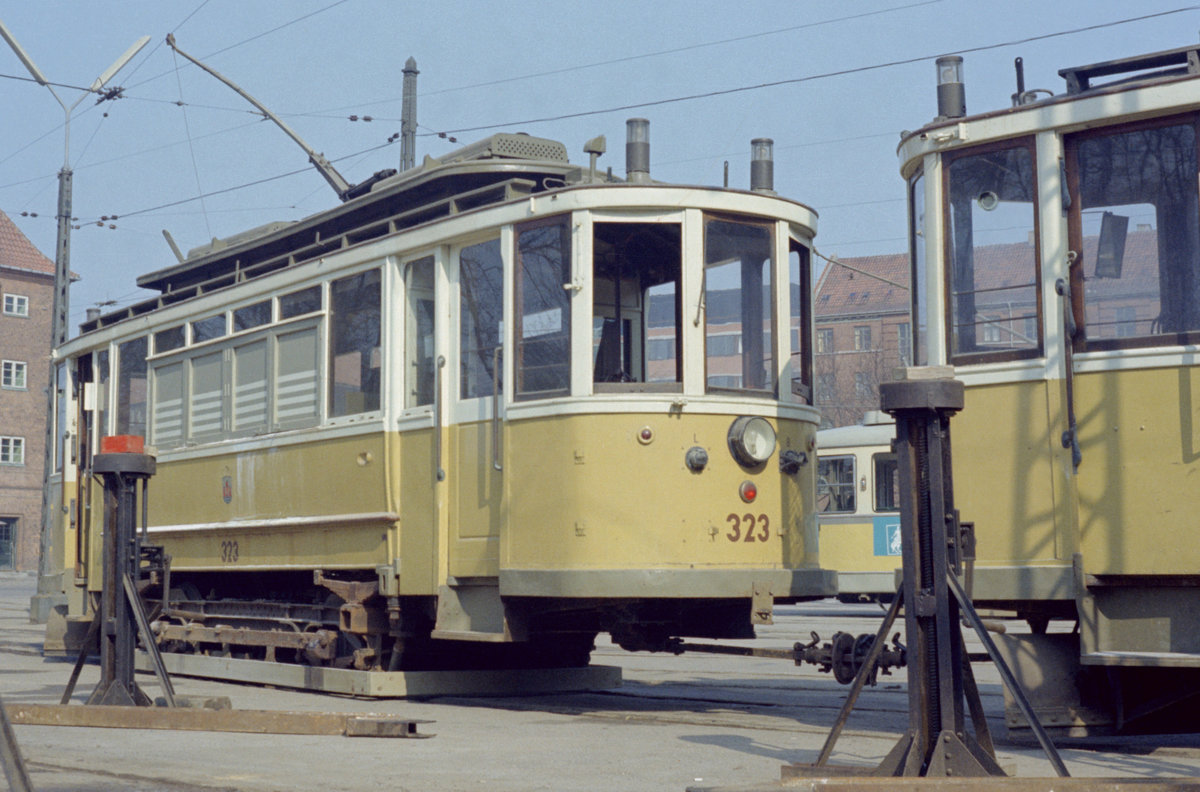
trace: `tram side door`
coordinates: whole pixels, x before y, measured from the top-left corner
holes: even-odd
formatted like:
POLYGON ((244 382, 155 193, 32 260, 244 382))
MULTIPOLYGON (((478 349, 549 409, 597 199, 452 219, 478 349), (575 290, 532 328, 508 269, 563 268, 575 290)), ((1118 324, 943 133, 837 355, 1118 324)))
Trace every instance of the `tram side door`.
POLYGON ((403 518, 396 553, 400 560, 400 594, 430 594, 445 576, 442 558, 445 554, 442 524, 443 510, 438 506, 442 498, 437 480, 439 423, 436 414, 439 315, 437 297, 438 268, 435 255, 427 255, 401 263, 401 276, 404 288, 403 307, 403 402, 398 436, 399 496, 403 518))
POLYGON ((462 585, 479 585, 495 588, 498 584, 500 535, 503 504, 503 480, 499 455, 503 427, 500 412, 503 390, 501 349, 503 334, 504 272, 501 241, 498 237, 453 249, 450 268, 457 273, 457 298, 452 306, 452 315, 457 314, 457 344, 451 342, 450 349, 457 348, 454 370, 442 372, 448 410, 443 463, 448 504, 448 575, 462 585))

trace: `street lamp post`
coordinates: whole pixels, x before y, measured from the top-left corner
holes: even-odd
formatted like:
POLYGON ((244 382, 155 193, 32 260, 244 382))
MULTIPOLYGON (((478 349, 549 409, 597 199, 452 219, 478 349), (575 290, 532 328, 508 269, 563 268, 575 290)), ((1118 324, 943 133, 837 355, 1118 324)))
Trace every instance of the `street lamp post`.
MULTIPOLYGON (((72 211, 72 173, 69 156, 71 114, 84 98, 97 92, 149 42, 149 35, 140 38, 95 80, 86 92, 68 107, 1 20, 0 35, 11 48, 34 79, 49 90, 64 110, 64 164, 58 175, 59 184, 57 212, 57 226, 51 348, 56 348, 66 342, 68 335, 70 268, 70 238, 72 211)), ((61 571, 53 569, 55 519, 50 487, 50 481, 54 468, 53 458, 54 424, 57 391, 55 362, 50 360, 47 392, 47 416, 44 451, 42 521, 40 537, 39 571, 37 592, 31 601, 30 620, 41 624, 48 619, 51 607, 64 601, 61 571)))

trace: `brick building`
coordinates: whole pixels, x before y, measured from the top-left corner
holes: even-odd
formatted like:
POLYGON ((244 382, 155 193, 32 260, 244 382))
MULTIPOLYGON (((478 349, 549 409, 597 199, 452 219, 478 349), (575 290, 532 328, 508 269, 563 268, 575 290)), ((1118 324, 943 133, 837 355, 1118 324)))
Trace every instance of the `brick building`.
POLYGON ((895 368, 911 362, 912 340, 910 319, 909 268, 908 254, 902 253, 843 259, 841 264, 827 264, 817 278, 814 293, 814 360, 815 404, 822 410, 822 425, 828 427, 861 423, 865 412, 878 409, 878 385, 891 379, 895 368))
POLYGON ((0 211, 0 569, 37 569, 41 518, 48 365, 52 320, 55 263, 39 252, 9 218, 0 211))

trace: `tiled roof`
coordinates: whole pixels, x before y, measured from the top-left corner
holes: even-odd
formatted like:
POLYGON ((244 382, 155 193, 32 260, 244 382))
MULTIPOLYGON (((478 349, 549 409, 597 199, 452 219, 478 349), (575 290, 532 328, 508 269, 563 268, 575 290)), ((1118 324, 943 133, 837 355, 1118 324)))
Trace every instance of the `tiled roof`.
POLYGON ((40 252, 6 214, 0 211, 0 267, 7 267, 51 275, 55 274, 55 263, 40 252))
POLYGON ((827 263, 816 285, 814 313, 819 318, 834 318, 847 315, 906 312, 910 303, 908 287, 908 255, 903 253, 840 259, 845 266, 827 263))

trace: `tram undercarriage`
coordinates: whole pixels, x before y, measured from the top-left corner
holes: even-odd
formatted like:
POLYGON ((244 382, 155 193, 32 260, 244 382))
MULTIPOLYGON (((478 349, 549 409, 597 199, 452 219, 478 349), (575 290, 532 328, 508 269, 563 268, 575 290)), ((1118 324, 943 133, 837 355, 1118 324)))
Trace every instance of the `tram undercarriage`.
MULTIPOLYGON (((474 635, 438 630, 438 598, 429 596, 387 597, 379 595, 376 581, 331 578, 318 571, 314 574, 276 573, 259 575, 195 574, 169 582, 170 595, 164 603, 160 581, 141 587, 153 633, 161 652, 371 671, 407 671, 586 667, 598 632, 609 632, 616 644, 630 651, 670 651, 680 638, 752 638, 751 599, 692 598, 688 599, 513 597, 503 599, 504 633, 474 635)), ((61 649, 54 653, 54 640, 48 640, 48 653, 74 655, 81 649, 90 620, 71 620, 60 623, 61 649)))

